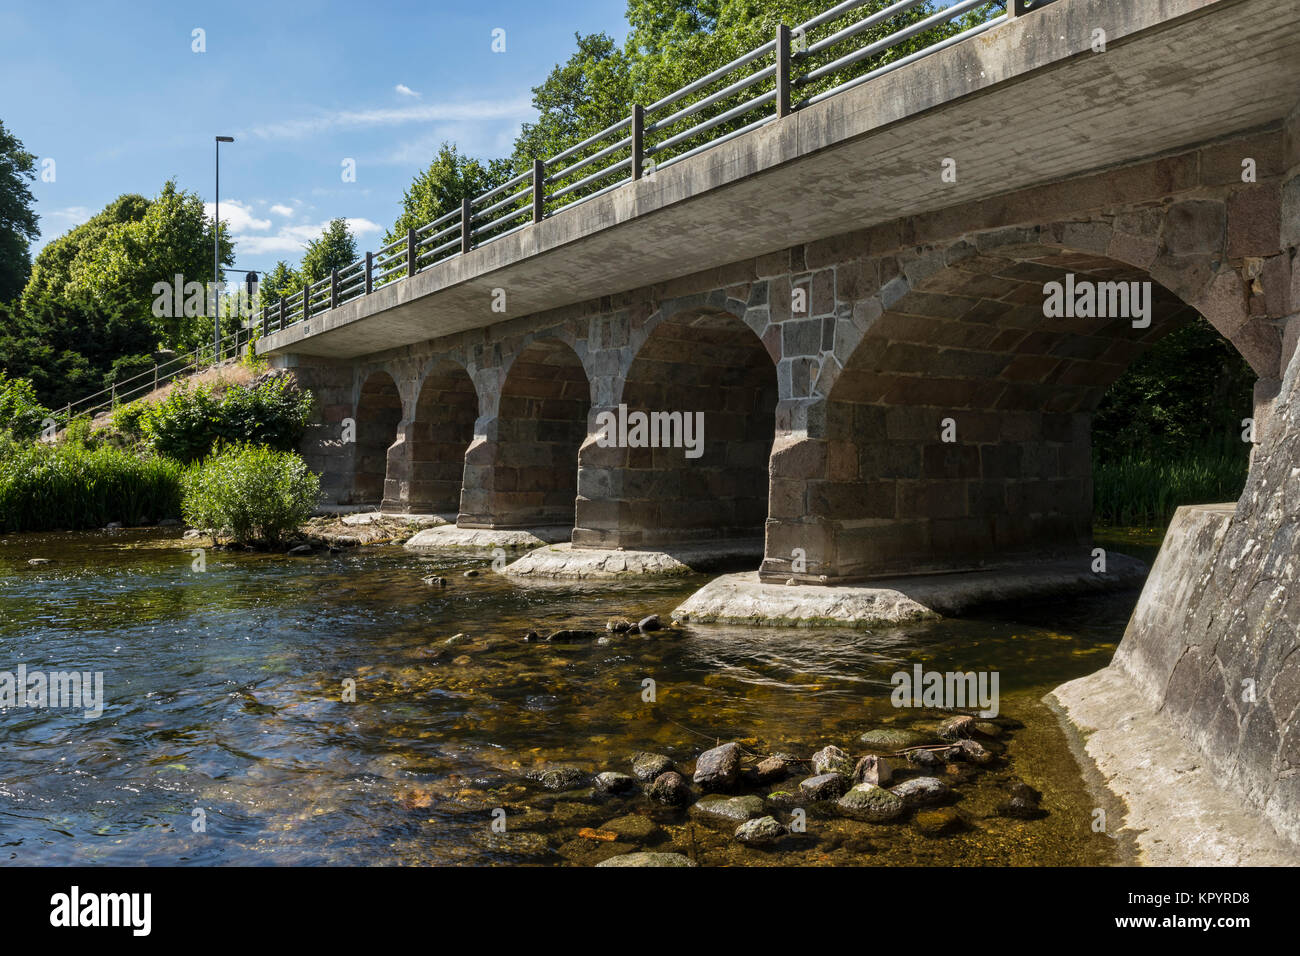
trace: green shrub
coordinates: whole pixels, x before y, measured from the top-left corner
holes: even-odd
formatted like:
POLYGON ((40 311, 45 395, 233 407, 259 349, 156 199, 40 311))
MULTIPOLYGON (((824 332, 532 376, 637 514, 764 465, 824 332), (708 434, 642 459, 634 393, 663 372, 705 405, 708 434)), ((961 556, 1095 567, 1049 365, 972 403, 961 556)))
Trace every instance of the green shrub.
POLYGON ((272 378, 256 386, 227 386, 218 398, 210 386, 191 387, 182 383, 162 402, 151 407, 140 419, 145 434, 152 447, 160 453, 187 463, 206 457, 220 441, 231 444, 256 443, 286 452, 296 448, 303 434, 310 414, 312 398, 310 392, 299 392, 287 378, 272 378))
POLYGON ((25 378, 10 378, 0 369, 0 429, 8 430, 18 440, 33 439, 41 433, 44 419, 51 416, 50 410, 38 402, 32 383, 25 378))
POLYGON ((296 453, 279 451, 257 445, 237 445, 224 448, 205 460, 188 468, 183 477, 182 513, 187 523, 194 527, 210 530, 216 537, 243 543, 278 544, 312 514, 319 496, 319 478, 296 453))
POLYGON ((9 532, 101 527, 112 521, 135 524, 181 514, 181 467, 177 462, 107 446, 91 450, 77 443, 43 444, 11 444, 0 450, 0 531, 9 532))
POLYGON ((91 419, 86 416, 78 416, 68 421, 62 433, 62 441, 68 444, 77 445, 90 449, 98 446, 99 440, 96 433, 93 429, 91 419))
POLYGON ((113 410, 109 419, 112 428, 122 435, 139 442, 144 436, 143 426, 145 417, 149 410, 149 404, 138 400, 120 406, 113 410))

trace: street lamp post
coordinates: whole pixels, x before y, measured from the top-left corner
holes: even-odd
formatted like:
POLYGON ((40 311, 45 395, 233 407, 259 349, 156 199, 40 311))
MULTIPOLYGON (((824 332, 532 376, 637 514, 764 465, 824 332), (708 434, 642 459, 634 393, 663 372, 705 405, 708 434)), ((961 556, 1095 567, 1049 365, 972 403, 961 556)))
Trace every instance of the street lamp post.
POLYGON ((214 224, 214 293, 213 297, 214 313, 214 364, 218 362, 220 357, 220 342, 221 338, 219 309, 220 305, 219 298, 221 289, 220 278, 220 253, 219 180, 219 148, 221 143, 233 143, 235 138, 228 136, 215 136, 215 152, 216 156, 215 171, 214 224))

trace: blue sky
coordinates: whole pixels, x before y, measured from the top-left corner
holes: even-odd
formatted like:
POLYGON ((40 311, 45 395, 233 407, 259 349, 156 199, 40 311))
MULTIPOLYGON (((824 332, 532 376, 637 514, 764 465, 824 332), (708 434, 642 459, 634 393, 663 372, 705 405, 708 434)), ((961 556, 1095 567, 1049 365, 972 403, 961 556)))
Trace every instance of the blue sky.
POLYGON ((375 248, 398 214, 402 193, 445 138, 484 158, 508 153, 520 123, 533 118, 529 91, 574 50, 573 34, 606 31, 621 41, 626 35, 623 0, 567 0, 561 5, 497 0, 409 3, 280 2, 207 4, 171 2, 24 3, 6 0, 0 8, 0 117, 39 159, 54 159, 54 181, 33 183, 42 232, 37 248, 92 215, 123 192, 154 196, 168 177, 212 202, 214 134, 234 135, 237 142, 221 146, 221 212, 237 241, 237 267, 267 270, 280 257, 296 263, 304 243, 336 215, 352 220, 360 249, 375 248), (356 183, 342 182, 343 160, 356 160, 356 183), (504 29, 506 52, 492 53, 492 30, 504 29), (204 29, 206 52, 193 52, 194 29, 204 29))

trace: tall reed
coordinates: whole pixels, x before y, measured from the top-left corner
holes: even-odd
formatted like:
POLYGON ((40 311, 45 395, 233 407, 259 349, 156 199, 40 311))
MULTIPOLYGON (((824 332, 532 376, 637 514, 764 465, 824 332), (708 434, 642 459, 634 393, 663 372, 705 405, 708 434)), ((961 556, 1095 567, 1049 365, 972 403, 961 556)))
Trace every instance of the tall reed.
POLYGON ((182 466, 176 461, 106 445, 91 450, 77 443, 24 445, 14 443, 0 450, 0 531, 11 532, 102 527, 113 520, 129 524, 180 516, 180 483, 182 466))
POLYGON ((1242 493, 1248 468, 1248 459, 1241 451, 1227 452, 1208 451, 1197 455, 1167 459, 1143 456, 1125 456, 1106 463, 1095 463, 1093 471, 1094 495, 1094 516, 1099 522, 1116 525, 1163 524, 1169 521, 1177 507, 1189 504, 1202 504, 1235 501, 1242 493))

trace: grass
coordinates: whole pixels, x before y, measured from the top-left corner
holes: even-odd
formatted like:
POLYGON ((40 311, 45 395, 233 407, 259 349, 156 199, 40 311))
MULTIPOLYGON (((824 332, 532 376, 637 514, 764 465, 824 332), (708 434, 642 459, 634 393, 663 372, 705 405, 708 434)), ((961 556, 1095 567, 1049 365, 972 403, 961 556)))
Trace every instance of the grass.
POLYGON ((181 464, 166 459, 105 445, 92 450, 75 443, 13 445, 0 453, 0 532, 67 530, 101 527, 114 521, 133 524, 181 515, 181 464))
POLYGON ((1156 458, 1128 456, 1106 463, 1096 463, 1093 470, 1095 519, 1101 524, 1127 526, 1148 524, 1166 526, 1177 508, 1184 505, 1235 501, 1242 493, 1248 468, 1248 458, 1240 452, 1230 453, 1210 453, 1177 459, 1161 460, 1156 458))

